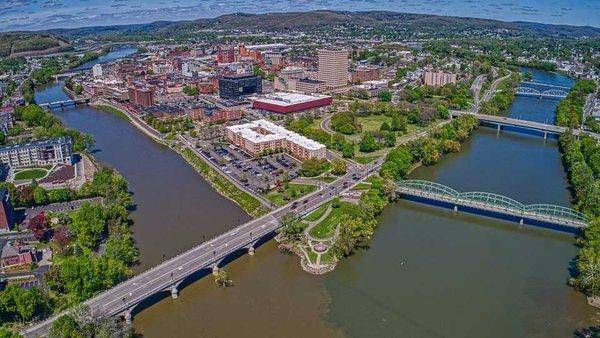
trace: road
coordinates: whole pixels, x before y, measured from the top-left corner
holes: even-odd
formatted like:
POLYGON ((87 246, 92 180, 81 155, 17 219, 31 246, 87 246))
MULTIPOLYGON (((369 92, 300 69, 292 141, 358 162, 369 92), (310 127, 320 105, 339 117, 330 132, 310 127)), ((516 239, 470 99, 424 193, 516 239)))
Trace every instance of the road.
POLYGON ((495 92, 499 83, 507 79, 511 76, 511 72, 509 74, 503 77, 494 80, 489 89, 485 92, 481 102, 486 102, 490 100, 495 92))
MULTIPOLYGON (((326 185, 305 197, 299 202, 286 205, 268 214, 241 225, 164 262, 84 302, 95 315, 108 316, 123 314, 127 316, 137 304, 152 295, 164 291, 168 291, 175 287, 188 276, 203 269, 210 269, 226 257, 239 250, 247 250, 255 245, 258 239, 272 234, 279 226, 278 219, 289 212, 307 213, 338 195, 351 189, 356 184, 378 169, 382 161, 378 159, 370 164, 359 166, 349 166, 347 174, 336 181, 326 185), (353 179, 352 175, 356 175, 357 179, 353 179)), ((53 321, 65 312, 56 315, 46 320, 24 329, 22 333, 27 336, 36 337, 45 335, 53 321)))
POLYGON ((478 111, 480 103, 480 92, 483 84, 487 75, 483 74, 476 77, 470 89, 473 93, 474 97, 474 104, 473 111, 478 111))

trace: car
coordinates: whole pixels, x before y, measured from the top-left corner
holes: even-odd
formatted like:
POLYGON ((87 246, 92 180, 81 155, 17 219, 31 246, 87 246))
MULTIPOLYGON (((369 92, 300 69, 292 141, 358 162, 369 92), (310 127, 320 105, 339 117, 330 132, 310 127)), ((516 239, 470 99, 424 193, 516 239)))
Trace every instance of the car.
POLYGON ((291 208, 292 210, 296 208, 297 206, 297 202, 293 202, 293 205, 292 203, 291 208))
POLYGON ((302 202, 303 204, 307 204, 309 200, 307 199, 302 202))

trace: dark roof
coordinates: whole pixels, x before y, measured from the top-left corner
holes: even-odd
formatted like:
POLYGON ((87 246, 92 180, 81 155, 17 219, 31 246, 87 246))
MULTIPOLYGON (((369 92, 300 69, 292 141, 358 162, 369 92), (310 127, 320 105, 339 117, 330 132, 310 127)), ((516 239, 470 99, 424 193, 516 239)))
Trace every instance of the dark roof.
POLYGON ((323 81, 314 80, 309 78, 305 78, 297 80, 300 82, 315 84, 324 83, 323 81))
POLYGON ((0 146, 0 151, 27 148, 36 147, 48 146, 53 145, 61 145, 67 143, 71 144, 71 140, 70 136, 64 136, 60 137, 51 139, 35 140, 23 143, 0 146))
POLYGON ((222 76, 223 79, 234 79, 251 78, 258 77, 258 76, 251 73, 248 73, 244 74, 226 75, 222 76))

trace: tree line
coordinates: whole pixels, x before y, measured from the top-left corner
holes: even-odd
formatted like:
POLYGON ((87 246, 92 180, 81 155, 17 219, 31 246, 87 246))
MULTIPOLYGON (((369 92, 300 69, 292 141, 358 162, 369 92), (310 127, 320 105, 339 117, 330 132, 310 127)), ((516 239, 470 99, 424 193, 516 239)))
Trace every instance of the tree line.
POLYGON ((575 261, 575 275, 569 280, 570 284, 589 296, 600 296, 600 173, 600 146, 593 137, 583 136, 578 139, 570 133, 565 133, 560 137, 559 146, 562 153, 563 161, 568 172, 568 176, 575 198, 574 207, 588 216, 591 220, 587 227, 583 230, 577 241, 579 248, 575 261))

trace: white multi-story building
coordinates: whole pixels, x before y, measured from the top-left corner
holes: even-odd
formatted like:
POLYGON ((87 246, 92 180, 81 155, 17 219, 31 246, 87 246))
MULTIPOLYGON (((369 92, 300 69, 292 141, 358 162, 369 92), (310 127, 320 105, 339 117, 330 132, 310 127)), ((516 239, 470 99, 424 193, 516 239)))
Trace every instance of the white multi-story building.
POLYGON ((328 88, 337 88, 347 85, 349 74, 348 70, 349 54, 348 50, 334 50, 322 49, 318 51, 318 80, 324 82, 328 88))
POLYGON ((95 64, 92 68, 92 73, 93 77, 97 78, 98 77, 102 77, 103 75, 103 68, 101 64, 95 64))
POLYGON ((226 128, 226 135, 228 140, 233 144, 243 149, 253 155, 258 155, 279 149, 284 150, 297 158, 302 160, 312 158, 326 158, 326 147, 322 144, 291 131, 266 120, 261 119, 250 123, 232 126, 226 128))
POLYGON ((70 137, 65 136, 57 138, 44 140, 38 140, 25 143, 8 145, 0 147, 0 162, 14 168, 39 165, 67 164, 72 165, 72 142, 70 137))

